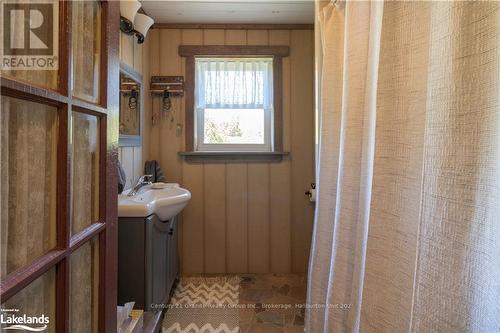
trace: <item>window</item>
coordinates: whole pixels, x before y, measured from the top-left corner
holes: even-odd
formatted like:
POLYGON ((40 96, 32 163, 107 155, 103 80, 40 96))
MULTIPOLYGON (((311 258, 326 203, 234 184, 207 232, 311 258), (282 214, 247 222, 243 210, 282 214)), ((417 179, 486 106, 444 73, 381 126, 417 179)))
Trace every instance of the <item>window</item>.
POLYGON ((189 161, 226 160, 261 160, 278 161, 288 153, 283 151, 283 58, 289 56, 289 47, 280 45, 180 45, 178 51, 181 57, 185 58, 185 148, 179 154, 189 161))
POLYGON ((216 152, 225 151, 268 152, 273 150, 273 58, 218 58, 196 57, 195 62, 195 151, 212 151, 216 152))

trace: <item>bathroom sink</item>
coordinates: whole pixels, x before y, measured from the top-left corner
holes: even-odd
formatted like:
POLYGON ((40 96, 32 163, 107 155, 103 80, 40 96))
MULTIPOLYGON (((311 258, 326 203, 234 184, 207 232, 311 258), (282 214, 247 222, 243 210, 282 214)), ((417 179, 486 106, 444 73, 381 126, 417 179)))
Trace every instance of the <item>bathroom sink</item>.
POLYGON ((161 221, 165 221, 180 213, 187 204, 191 197, 191 193, 187 189, 181 188, 178 184, 172 183, 167 183, 164 188, 154 188, 150 185, 145 186, 139 190, 137 194, 133 196, 128 196, 129 190, 124 191, 118 198, 118 217, 146 217, 155 213, 161 221))

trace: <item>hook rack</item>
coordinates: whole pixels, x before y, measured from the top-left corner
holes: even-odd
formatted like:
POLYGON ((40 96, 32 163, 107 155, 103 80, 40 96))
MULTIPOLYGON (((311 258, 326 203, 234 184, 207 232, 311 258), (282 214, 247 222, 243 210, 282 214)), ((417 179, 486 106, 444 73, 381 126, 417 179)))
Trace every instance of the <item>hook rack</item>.
POLYGON ((167 91, 170 97, 178 96, 179 97, 183 96, 184 92, 184 76, 152 76, 151 78, 150 89, 151 95, 156 96, 163 96, 167 91))
POLYGON ((130 78, 127 77, 123 75, 121 76, 120 91, 124 96, 128 96, 132 93, 138 91, 139 91, 140 87, 139 84, 130 78))
POLYGON ((182 97, 184 94, 184 76, 152 76, 150 84, 150 92, 152 97, 159 97, 161 100, 161 109, 157 111, 153 109, 152 116, 152 125, 154 126, 158 123, 161 118, 161 114, 167 115, 168 113, 171 122, 173 122, 175 118, 173 111, 173 104, 171 98, 174 97, 182 97))

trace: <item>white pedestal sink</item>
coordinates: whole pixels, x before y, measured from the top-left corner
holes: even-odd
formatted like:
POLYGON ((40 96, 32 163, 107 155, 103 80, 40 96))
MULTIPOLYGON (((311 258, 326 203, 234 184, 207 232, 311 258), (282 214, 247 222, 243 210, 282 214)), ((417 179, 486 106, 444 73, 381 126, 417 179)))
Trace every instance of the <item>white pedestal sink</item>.
POLYGON ((118 217, 146 217, 152 214, 156 214, 160 220, 165 221, 170 219, 182 211, 187 204, 191 197, 191 193, 186 189, 182 188, 177 183, 167 183, 164 188, 154 188, 150 185, 145 186, 139 190, 137 194, 133 196, 128 196, 129 190, 124 191, 118 198, 118 217))

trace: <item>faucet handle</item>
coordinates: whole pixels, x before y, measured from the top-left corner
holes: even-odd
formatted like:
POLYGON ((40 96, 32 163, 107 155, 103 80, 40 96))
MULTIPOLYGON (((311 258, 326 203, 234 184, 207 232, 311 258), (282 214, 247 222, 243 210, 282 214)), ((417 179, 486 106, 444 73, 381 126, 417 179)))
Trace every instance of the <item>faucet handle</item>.
POLYGON ((151 182, 151 180, 153 176, 154 175, 148 174, 144 175, 143 175, 139 177, 138 182, 151 182))

